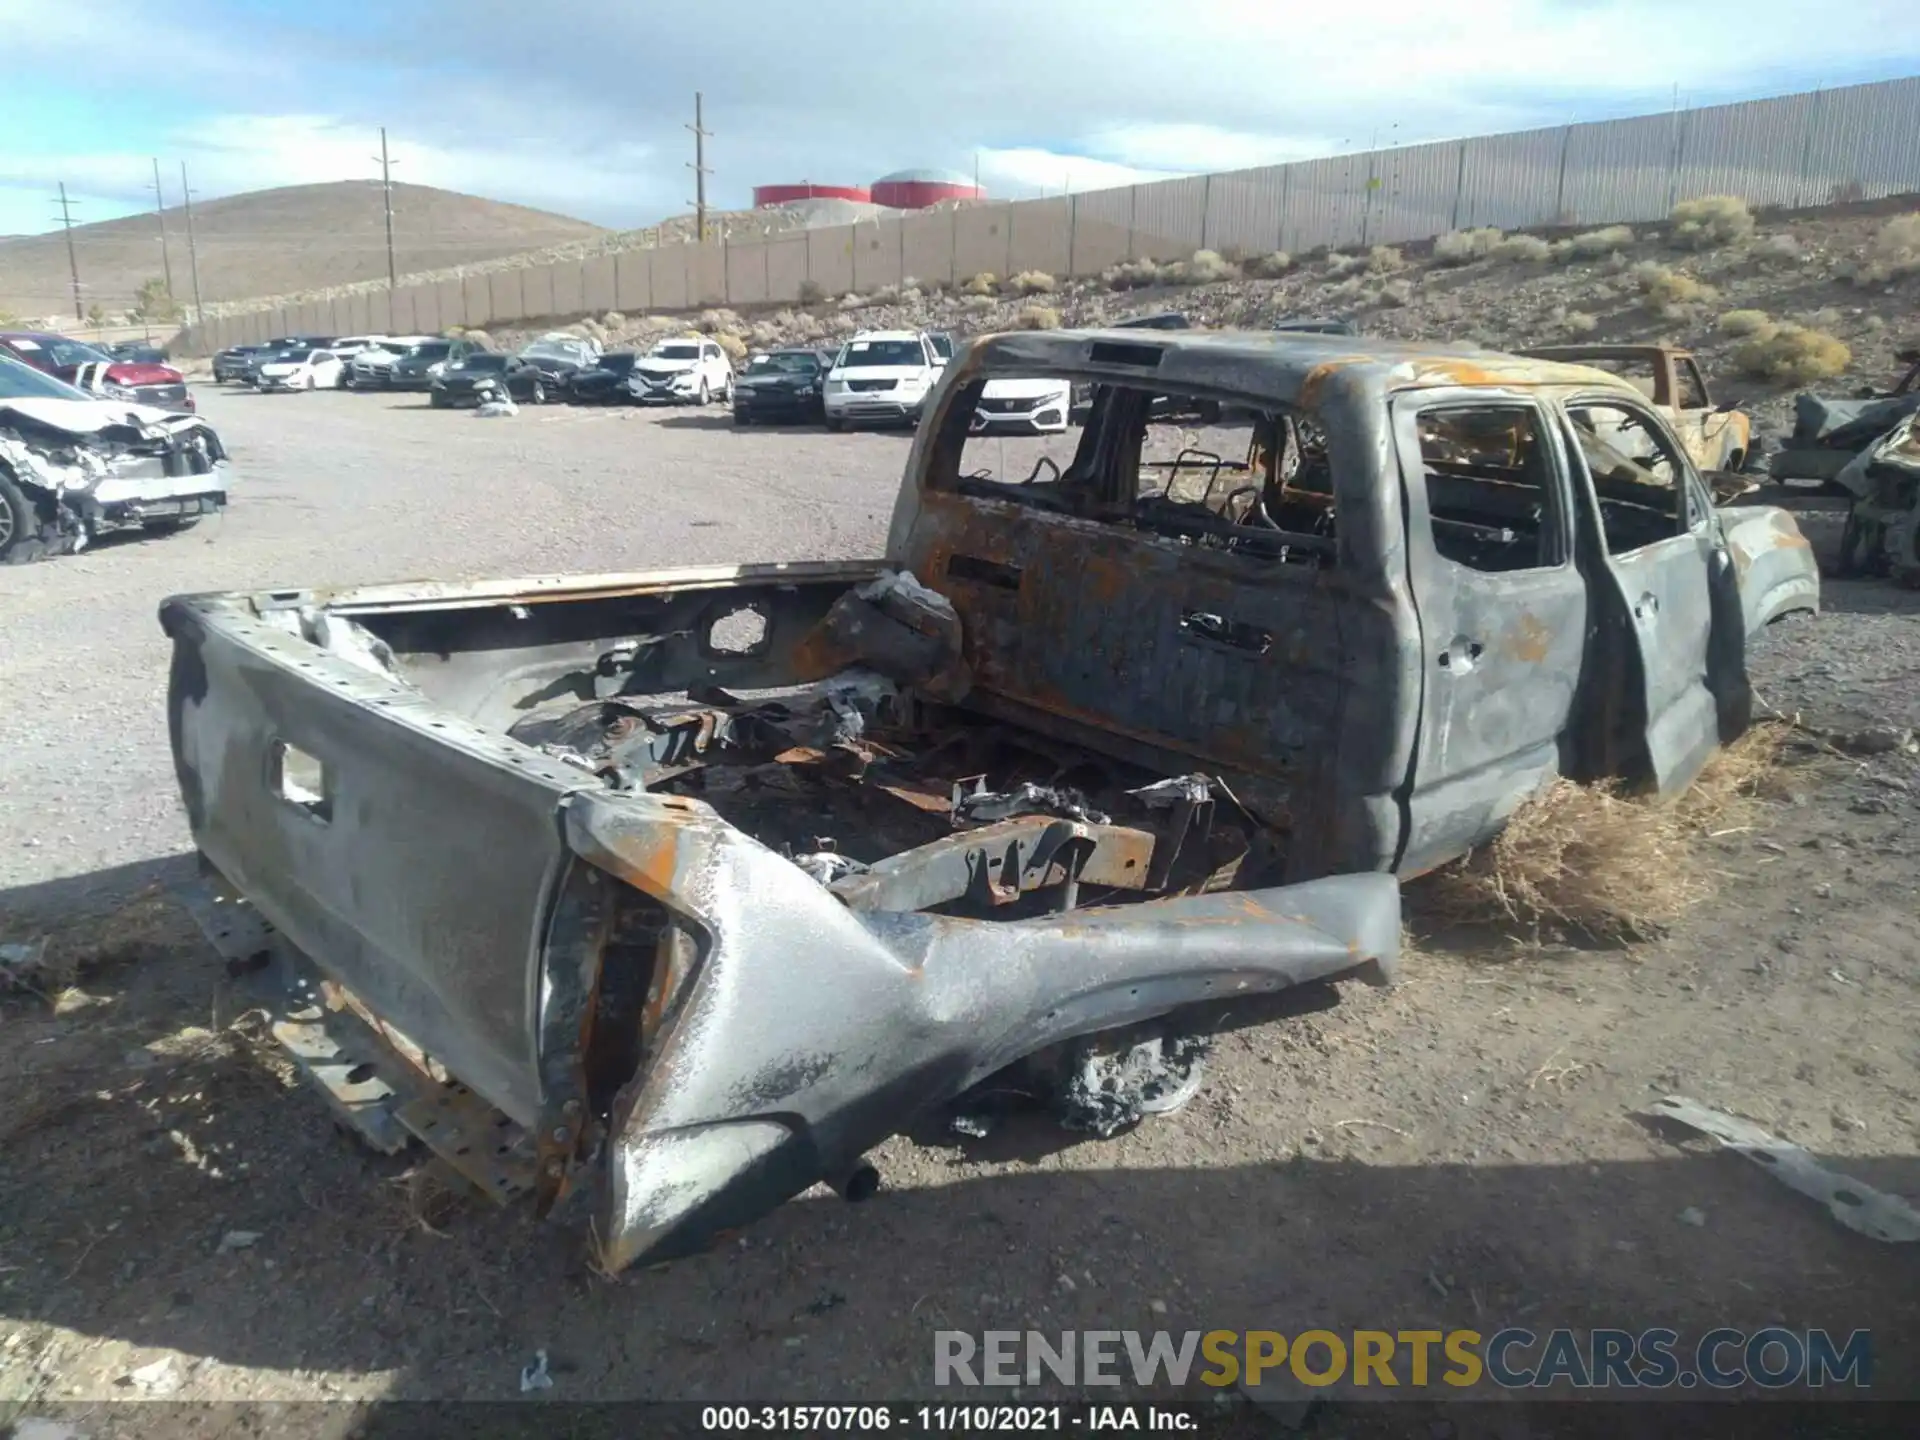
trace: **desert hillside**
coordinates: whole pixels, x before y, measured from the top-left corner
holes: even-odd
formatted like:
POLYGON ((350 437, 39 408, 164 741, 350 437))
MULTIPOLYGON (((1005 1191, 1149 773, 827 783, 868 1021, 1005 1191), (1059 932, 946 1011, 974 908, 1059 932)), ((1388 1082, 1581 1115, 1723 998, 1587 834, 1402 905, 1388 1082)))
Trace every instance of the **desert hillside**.
MULTIPOLYGON (((387 272, 381 189, 375 181, 344 181, 250 192, 196 204, 193 213, 202 300, 213 302, 384 278, 387 272)), ((569 217, 427 186, 394 184, 396 262, 400 273, 431 270, 591 239, 601 228, 569 217)), ((74 227, 84 302, 114 314, 129 308, 141 284, 164 273, 155 217, 151 213, 74 227)), ((26 320, 72 313, 65 238, 56 230, 45 235, 0 238, 0 310, 26 320)), ((184 302, 192 298, 184 211, 176 206, 165 211, 175 296, 184 302)))

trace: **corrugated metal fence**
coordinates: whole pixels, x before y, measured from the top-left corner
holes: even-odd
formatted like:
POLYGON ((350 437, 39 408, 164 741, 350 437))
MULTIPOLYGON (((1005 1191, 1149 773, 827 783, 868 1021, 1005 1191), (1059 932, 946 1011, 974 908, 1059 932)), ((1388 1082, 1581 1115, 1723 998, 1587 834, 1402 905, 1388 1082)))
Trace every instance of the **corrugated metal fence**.
POLYGON ((1203 248, 1255 252, 1418 242, 1458 228, 1587 225, 1663 220, 1678 200, 1708 194, 1736 194, 1754 206, 1803 207, 1920 192, 1920 80, 1916 77, 1740 103, 1354 154, 1024 202, 989 204, 771 236, 763 241, 669 245, 484 274, 235 315, 208 322, 197 349, 296 332, 420 329, 544 319, 613 308, 659 310, 796 301, 918 278, 952 280, 1041 268, 1055 275, 1090 275, 1127 258, 1178 259, 1203 248))

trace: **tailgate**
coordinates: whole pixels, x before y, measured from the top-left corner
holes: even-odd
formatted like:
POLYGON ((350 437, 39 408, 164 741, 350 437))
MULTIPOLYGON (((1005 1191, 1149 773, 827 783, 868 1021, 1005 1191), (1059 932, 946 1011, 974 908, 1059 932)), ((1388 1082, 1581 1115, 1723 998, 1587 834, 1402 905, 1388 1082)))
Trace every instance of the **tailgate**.
POLYGON ((557 813, 562 796, 589 778, 448 714, 409 688, 276 629, 237 598, 197 597, 167 600, 160 617, 174 644, 168 719, 177 774, 198 849, 298 948, 316 959, 378 1014, 522 1125, 538 1119, 541 1092, 536 1053, 539 963, 548 900, 566 856, 557 813))

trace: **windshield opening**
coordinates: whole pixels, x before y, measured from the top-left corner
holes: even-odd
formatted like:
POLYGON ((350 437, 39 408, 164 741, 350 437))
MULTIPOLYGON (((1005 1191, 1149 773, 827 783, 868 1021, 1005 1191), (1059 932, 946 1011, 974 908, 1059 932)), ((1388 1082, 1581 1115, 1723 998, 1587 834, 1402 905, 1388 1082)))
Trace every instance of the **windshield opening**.
POLYGON ((794 352, 756 355, 750 362, 745 373, 750 376, 764 374, 813 374, 819 369, 818 359, 811 354, 794 352))
POLYGON ((408 358, 436 359, 445 357, 450 351, 451 345, 445 341, 413 346, 406 353, 408 358))
POLYGON ((989 500, 1026 505, 1267 561, 1331 568, 1337 555, 1333 479, 1324 430, 1310 413, 1266 402, 1220 400, 1209 396, 1096 384, 1084 427, 1034 435, 1009 434, 976 428, 987 382, 977 378, 955 393, 945 412, 929 465, 927 485, 989 500))
POLYGON ((916 340, 867 340, 849 342, 840 355, 836 366, 843 368, 875 366, 893 366, 924 367, 927 362, 921 343, 916 340))
POLYGON ((92 400, 96 398, 8 355, 0 354, 0 399, 29 399, 92 400))
POLYGON ((454 363, 448 370, 455 372, 474 372, 497 371, 504 369, 508 357, 498 354, 486 353, 470 355, 454 363))

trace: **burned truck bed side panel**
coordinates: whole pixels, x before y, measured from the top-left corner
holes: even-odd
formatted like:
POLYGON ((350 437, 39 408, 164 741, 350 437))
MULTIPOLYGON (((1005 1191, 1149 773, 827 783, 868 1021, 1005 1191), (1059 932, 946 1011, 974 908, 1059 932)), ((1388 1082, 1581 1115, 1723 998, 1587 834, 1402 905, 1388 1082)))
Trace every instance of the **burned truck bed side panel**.
POLYGON ((821 1178, 835 1179, 907 1118, 1045 1045, 1205 1001, 1240 999, 1373 964, 1384 979, 1398 956, 1398 889, 1389 875, 1344 876, 1278 890, 1229 892, 1005 923, 845 909, 794 866, 697 807, 664 824, 600 795, 580 794, 567 804, 568 843, 593 864, 667 901, 702 937, 696 973, 681 986, 673 1029, 640 1082, 620 1098, 610 1128, 609 1184, 597 1229, 606 1268, 677 1253, 683 1241, 750 1219, 821 1178))
POLYGON ((168 708, 178 776, 198 849, 298 948, 319 961, 373 1010, 517 1121, 530 1125, 539 1114, 540 1092, 535 1052, 536 968, 549 893, 564 855, 555 812, 568 790, 593 779, 496 735, 479 732, 409 689, 262 622, 238 600, 209 598, 168 600, 160 619, 176 645, 168 708))

